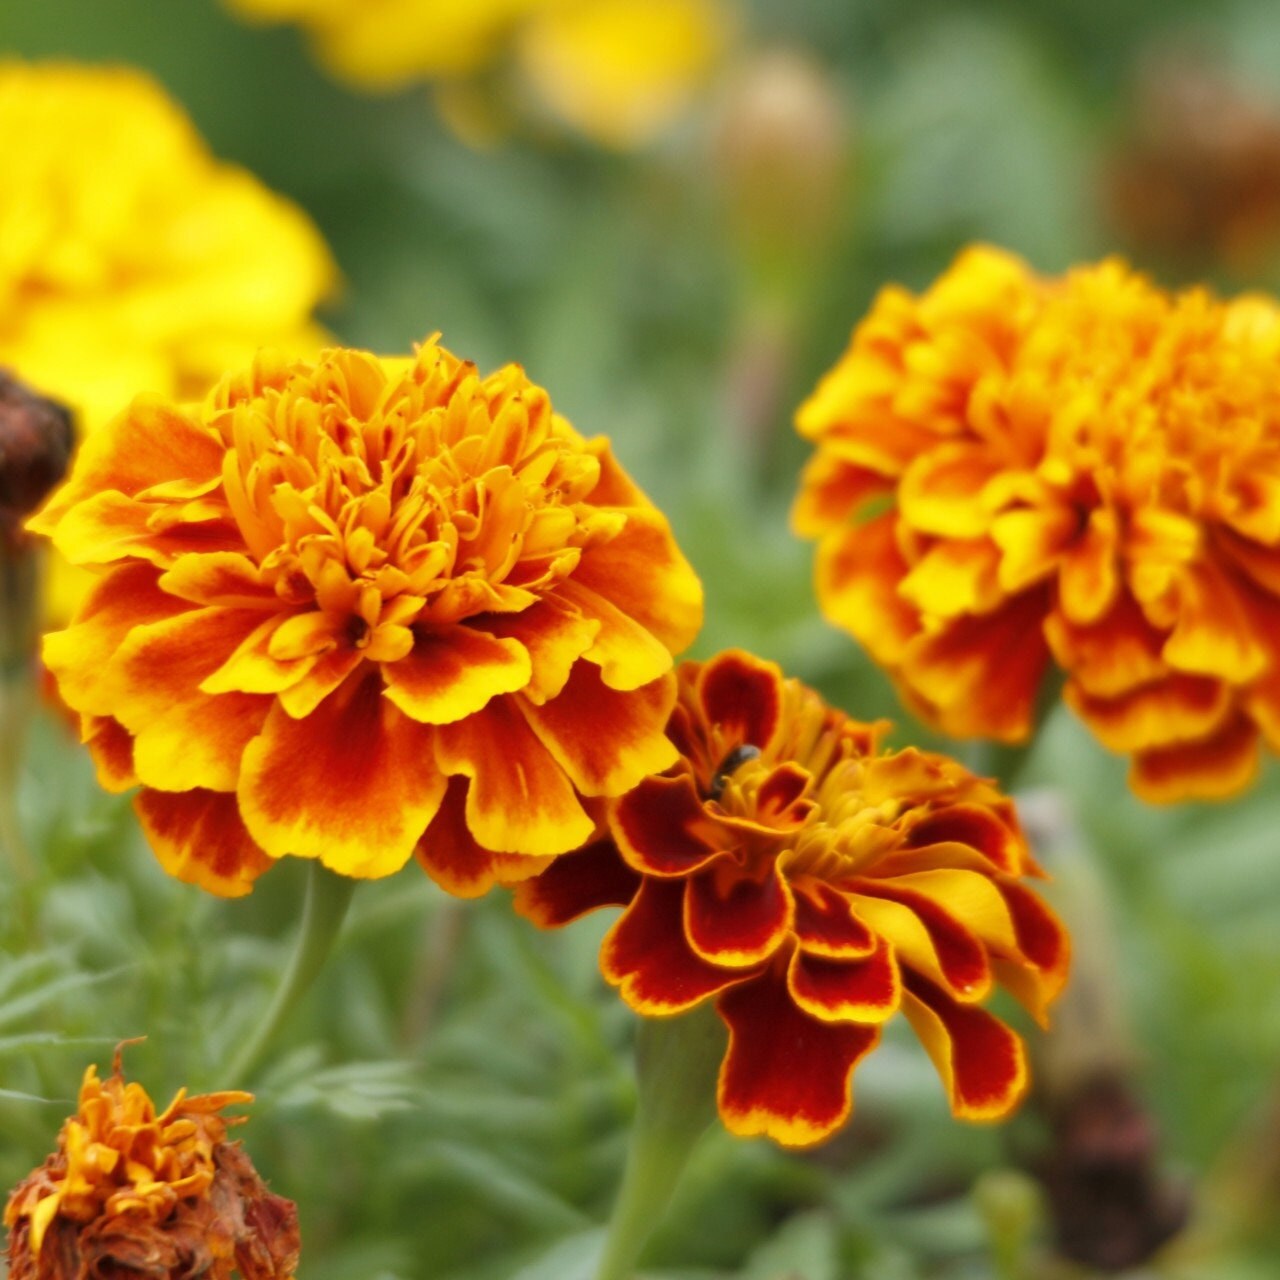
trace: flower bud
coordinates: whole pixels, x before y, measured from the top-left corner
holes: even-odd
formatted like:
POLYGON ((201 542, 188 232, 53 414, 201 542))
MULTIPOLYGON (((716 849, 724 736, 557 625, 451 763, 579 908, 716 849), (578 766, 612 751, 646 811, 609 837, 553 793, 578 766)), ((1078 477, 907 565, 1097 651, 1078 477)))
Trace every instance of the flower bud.
POLYGON ((22 538, 21 522, 36 509, 65 473, 72 449, 73 437, 71 415, 63 405, 36 394, 6 372, 0 370, 0 540, 6 549, 19 546, 22 538))

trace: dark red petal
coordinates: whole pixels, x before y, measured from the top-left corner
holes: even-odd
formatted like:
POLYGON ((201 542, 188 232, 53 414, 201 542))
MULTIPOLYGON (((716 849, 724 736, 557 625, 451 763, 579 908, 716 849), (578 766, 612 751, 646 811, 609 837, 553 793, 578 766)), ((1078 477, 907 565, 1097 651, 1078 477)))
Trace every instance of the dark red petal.
POLYGON ((640 872, 660 876, 684 876, 704 865, 723 850, 723 844, 715 842, 716 827, 705 814, 693 780, 687 774, 672 778, 650 777, 618 801, 612 812, 612 828, 622 855, 626 861, 640 872))
POLYGON ((723 989, 752 976, 752 970, 718 968, 702 960, 690 947, 683 932, 682 917, 685 885, 681 882, 645 879, 632 903, 612 928, 602 944, 600 962, 605 979, 619 987, 623 999, 638 1012, 655 1017, 683 1012, 723 989))
POLYGON ((725 741, 731 744, 750 744, 763 748, 771 739, 777 726, 781 706, 782 676, 778 667, 739 650, 730 650, 705 663, 699 679, 699 688, 703 708, 709 724, 721 730, 725 741))
POLYGON ((683 926, 691 948, 703 958, 717 965, 736 968, 756 965, 772 954, 789 934, 793 917, 792 895, 774 866, 762 877, 747 875, 727 856, 688 879, 684 902, 683 926))
POLYGON ((806 954, 798 948, 794 951, 788 970, 788 987, 797 1005, 812 1016, 828 1022, 882 1023, 895 1013, 901 1002, 902 986, 898 963, 891 946, 882 940, 872 956, 852 960, 832 959, 806 954))
POLYGON ((980 1121, 999 1120, 1013 1109, 1026 1090, 1028 1079, 1023 1044, 1010 1029, 984 1009, 956 1003, 942 989, 910 972, 903 976, 908 991, 902 1007, 944 1080, 956 1118, 980 1121))
MULTIPOLYGON (((859 880, 857 884, 857 894, 897 903, 907 908, 924 927, 933 946, 941 976, 956 998, 972 1002, 984 998, 991 986, 992 977, 987 950, 978 938, 938 903, 925 894, 879 881, 859 880)), ((918 968, 917 958, 910 955, 901 941, 888 929, 882 931, 897 948, 900 960, 908 967, 918 968)))
POLYGON ((808 771, 794 762, 788 762, 774 769, 758 788, 755 802, 756 814, 759 821, 775 829, 788 828, 794 829, 804 825, 813 811, 814 805, 804 799, 812 780, 808 771))
POLYGON ((797 1008, 790 994, 782 965, 775 965, 753 981, 745 982, 721 995, 716 1006, 730 1030, 730 1045, 720 1072, 718 1091, 719 1110, 727 1129, 740 1136, 765 1135, 786 1146, 808 1146, 828 1138, 844 1123, 852 1109, 851 1082, 856 1063, 878 1043, 879 1027, 845 1023, 821 1023, 797 1008))
POLYGON ((542 928, 557 928, 595 909, 610 906, 624 906, 632 901, 640 887, 641 877, 623 862, 611 841, 603 840, 586 846, 583 850, 557 857, 547 870, 516 887, 513 903, 517 912, 542 928))
POLYGON ((817 956, 848 959, 865 957, 876 951, 877 937, 854 913, 848 897, 815 880, 793 885, 795 904, 794 929, 804 951, 817 956))
POLYGON ((979 805, 955 804, 930 815, 912 828, 908 841, 910 847, 918 849, 934 844, 951 842, 969 846, 981 852, 1001 869, 1016 875, 1022 868, 1024 842, 988 808, 979 805))

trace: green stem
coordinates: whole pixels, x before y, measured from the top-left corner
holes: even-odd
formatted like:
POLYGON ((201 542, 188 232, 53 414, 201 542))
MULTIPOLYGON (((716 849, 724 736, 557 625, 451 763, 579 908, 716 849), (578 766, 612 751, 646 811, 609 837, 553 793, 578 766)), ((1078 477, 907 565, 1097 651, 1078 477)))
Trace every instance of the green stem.
POLYGON ((259 1024, 242 1046, 225 1074, 226 1087, 233 1087, 252 1078, 283 1023, 310 987, 323 966, 348 910, 357 881, 334 873, 316 861, 310 865, 302 920, 297 945, 284 976, 259 1024))
POLYGON ((609 1224, 597 1280, 630 1280, 637 1258, 670 1201, 687 1161, 715 1114, 715 1077, 725 1044, 725 1029, 708 1005, 678 1018, 642 1019, 636 1041, 638 1105, 622 1183, 609 1224))
POLYGON ((0 854, 7 861, 17 881, 29 884, 35 877, 35 863, 27 847, 18 818, 17 797, 26 740, 35 705, 34 655, 37 645, 38 561, 35 552, 24 543, 10 544, 0 530, 0 854))

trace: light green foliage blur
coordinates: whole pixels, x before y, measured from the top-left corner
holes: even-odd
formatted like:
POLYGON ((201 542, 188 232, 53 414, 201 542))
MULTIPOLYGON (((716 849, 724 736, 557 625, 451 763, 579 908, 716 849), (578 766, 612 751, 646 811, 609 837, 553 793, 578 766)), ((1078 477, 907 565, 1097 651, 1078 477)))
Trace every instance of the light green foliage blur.
MULTIPOLYGON (((846 128, 829 237, 759 244, 735 233, 735 197, 718 162, 719 92, 656 148, 622 157, 544 130, 475 152, 442 126, 425 90, 382 100, 352 97, 314 69, 295 31, 240 27, 212 0, 1 0, 0 51, 134 62, 152 70, 187 107, 213 147, 304 204, 330 241, 346 283, 326 321, 343 340, 393 353, 438 328, 450 348, 487 366, 519 360, 584 434, 609 433, 619 456, 666 512, 707 587, 707 625, 696 655, 739 644, 780 662, 857 716, 896 718, 896 740, 933 744, 851 643, 819 620, 810 583, 812 548, 792 538, 785 515, 805 453, 789 418, 884 281, 925 285, 967 241, 989 238, 1054 271, 1113 248, 1096 189, 1103 158, 1122 124, 1131 74, 1154 44, 1188 31, 1255 85, 1279 82, 1280 11, 1271 0, 1234 0, 1212 14, 1193 0, 755 0, 742 22, 745 52, 781 46, 810 55, 825 76, 846 128)), ((629 1056, 632 1016, 599 980, 594 953, 607 919, 544 936, 514 917, 503 895, 473 905, 448 900, 415 867, 360 890, 339 947, 263 1077, 244 1141, 274 1189, 301 1204, 306 1280, 583 1280, 620 1171, 634 1091, 629 1056)), ((32 919, 0 903, 0 1189, 9 1187, 50 1150, 87 1061, 108 1065, 117 1040, 146 1034, 125 1064, 162 1101, 181 1084, 219 1089, 218 1068, 258 1016, 288 953, 306 868, 282 864, 247 900, 222 902, 166 878, 140 841, 126 798, 106 796, 64 726, 50 716, 35 727, 20 812, 42 870, 32 919)), ((1166 1170, 1201 1185, 1280 1077, 1280 806, 1275 766, 1241 803, 1150 811, 1127 795, 1123 768, 1062 712, 1050 724, 1024 778, 1065 791, 1109 901, 1139 1083, 1163 1132, 1166 1170)), ((858 1117, 849 1132, 809 1158, 717 1134, 700 1149, 678 1202, 645 1256, 651 1276, 759 1280, 1036 1280, 1081 1275, 1051 1263, 1042 1212, 1008 1226, 1006 1173, 1045 1142, 1044 1126, 1029 1113, 1004 1130, 956 1126, 919 1044, 898 1033, 858 1073, 858 1117)), ((1272 1276, 1280 1253, 1274 1236, 1164 1263, 1155 1274, 1209 1280, 1272 1276)), ((1278 283, 1276 270, 1218 282, 1229 289, 1278 283)))

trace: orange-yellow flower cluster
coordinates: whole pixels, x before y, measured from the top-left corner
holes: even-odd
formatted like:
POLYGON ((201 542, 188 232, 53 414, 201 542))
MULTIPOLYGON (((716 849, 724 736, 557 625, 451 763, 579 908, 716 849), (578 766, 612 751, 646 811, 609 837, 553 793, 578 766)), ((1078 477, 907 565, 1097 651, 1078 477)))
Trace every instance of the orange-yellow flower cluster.
POLYGON ((238 1143, 226 1142, 226 1127, 240 1121, 219 1115, 225 1107, 252 1101, 251 1095, 235 1091, 190 1097, 182 1089, 160 1113, 140 1084, 124 1082, 118 1050, 113 1075, 102 1082, 91 1065, 84 1075, 77 1113, 64 1123, 56 1152, 12 1191, 3 1219, 9 1230, 9 1280, 116 1280, 125 1275, 170 1280, 206 1275, 211 1280, 292 1280, 300 1251, 296 1212, 293 1203, 269 1192, 238 1143))
POLYGON ((101 575, 69 629, 46 637, 45 660, 81 724, 104 786, 143 786, 136 808, 163 866, 224 896, 244 893, 276 857, 309 856, 350 877, 385 877, 415 855, 447 889, 466 896, 540 869, 545 858, 580 846, 595 830, 590 798, 619 795, 675 757, 663 729, 675 697, 671 655, 691 642, 702 621, 701 588, 660 514, 617 466, 605 439, 583 440, 515 365, 487 377, 430 341, 413 358, 381 359, 360 351, 328 350, 315 364, 262 354, 247 372, 225 378, 201 405, 181 407, 144 396, 86 443, 66 484, 32 523, 72 561, 101 575))
POLYGON ((1259 739, 1280 747, 1280 402, 1273 390, 1280 349, 1280 308, 1258 297, 1221 301, 1200 288, 1170 295, 1114 260, 1045 280, 1012 256, 990 249, 969 250, 922 296, 887 288, 854 333, 850 348, 799 412, 799 430, 817 444, 793 515, 799 533, 821 539, 816 580, 823 610, 890 671, 911 707, 950 734, 1021 742, 1032 732, 1037 694, 1053 663, 1066 674, 1065 698, 1107 747, 1132 756, 1131 785, 1149 801, 1228 796, 1248 784, 1256 769, 1259 739))
MULTIPOLYGON (((0 363, 33 388, 68 403, 83 429, 93 431, 141 390, 186 399, 202 396, 225 369, 247 363, 258 346, 269 343, 304 355, 317 351, 324 338, 310 314, 334 284, 335 270, 323 241, 304 213, 237 167, 216 161, 179 107, 147 76, 130 68, 0 60, 0 137, 5 138, 5 175, 0 190, 0 363)), ((58 567, 51 614, 64 620, 84 585, 58 567)))
POLYGON ((1022 1044, 1009 1028, 981 1006, 1003 985, 1040 1020, 1065 981, 1069 944, 1057 920, 1022 880, 1038 874, 1010 802, 993 787, 939 754, 881 749, 882 725, 861 724, 826 706, 816 693, 751 655, 732 650, 704 664, 680 667, 680 696, 668 730, 681 758, 664 776, 650 778, 610 807, 609 837, 561 859, 517 888, 517 906, 538 924, 553 928, 601 905, 626 907, 602 944, 602 970, 632 1008, 646 1016, 674 1016, 712 998, 731 1035, 717 1090, 725 1126, 739 1135, 765 1134, 786 1145, 807 1145, 830 1136, 850 1115, 850 1078, 890 1018, 903 1011, 931 1055, 959 1118, 991 1121, 1007 1114, 1024 1093, 1027 1077, 1022 1044))
POLYGON ((306 27, 318 57, 333 74, 362 89, 386 92, 423 80, 455 81, 506 57, 540 100, 564 122, 604 145, 626 148, 647 142, 676 118, 717 62, 728 37, 729 12, 722 0, 228 0, 229 6, 255 21, 296 22, 306 27))

